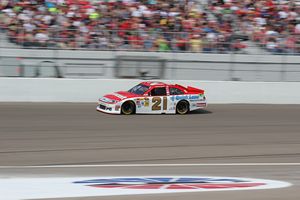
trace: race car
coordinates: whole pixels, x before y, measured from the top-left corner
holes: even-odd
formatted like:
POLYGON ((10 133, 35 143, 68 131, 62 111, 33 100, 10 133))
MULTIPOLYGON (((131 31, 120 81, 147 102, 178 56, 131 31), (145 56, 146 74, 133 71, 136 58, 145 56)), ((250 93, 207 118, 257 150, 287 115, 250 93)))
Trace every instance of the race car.
POLYGON ((207 107, 206 98, 204 94, 204 90, 188 86, 188 88, 178 84, 167 84, 162 82, 150 81, 147 82, 142 82, 134 87, 127 91, 121 91, 106 95, 100 98, 98 105, 96 109, 101 112, 112 114, 124 114, 126 115, 135 114, 186 114, 191 111, 207 107))

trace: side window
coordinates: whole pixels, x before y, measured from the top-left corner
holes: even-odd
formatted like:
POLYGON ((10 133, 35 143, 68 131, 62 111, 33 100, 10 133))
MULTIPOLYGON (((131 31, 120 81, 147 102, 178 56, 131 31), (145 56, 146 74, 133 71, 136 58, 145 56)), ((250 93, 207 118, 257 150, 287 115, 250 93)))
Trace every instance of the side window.
POLYGON ((181 95, 185 93, 181 90, 177 88, 171 87, 169 88, 170 92, 170 95, 181 95))
POLYGON ((166 96, 166 87, 157 87, 159 88, 155 88, 151 90, 150 95, 153 96, 166 96))

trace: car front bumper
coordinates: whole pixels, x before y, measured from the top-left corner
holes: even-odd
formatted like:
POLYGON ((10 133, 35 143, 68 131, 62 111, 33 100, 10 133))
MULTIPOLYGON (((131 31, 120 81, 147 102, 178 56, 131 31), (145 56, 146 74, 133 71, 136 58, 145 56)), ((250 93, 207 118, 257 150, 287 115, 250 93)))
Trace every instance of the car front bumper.
POLYGON ((120 111, 120 106, 119 106, 115 104, 109 104, 103 103, 99 103, 96 108, 97 111, 110 114, 118 114, 122 113, 120 111))

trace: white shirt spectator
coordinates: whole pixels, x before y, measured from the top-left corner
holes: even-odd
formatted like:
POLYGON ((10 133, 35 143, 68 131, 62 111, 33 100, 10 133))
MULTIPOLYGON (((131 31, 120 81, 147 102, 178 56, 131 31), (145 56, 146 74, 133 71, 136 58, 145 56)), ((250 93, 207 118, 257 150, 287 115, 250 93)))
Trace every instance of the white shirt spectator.
POLYGON ((134 10, 131 15, 134 17, 142 17, 142 12, 138 10, 134 10))
POLYGON ((269 36, 273 36, 278 35, 278 32, 271 30, 268 31, 267 30, 265 34, 269 36))
POLYGON ((152 14, 152 11, 148 10, 144 10, 143 12, 142 10, 143 15, 148 17, 152 16, 153 12, 152 14))
MULTIPOLYGON (((135 3, 135 0, 122 0, 122 2, 128 5, 135 3)), ((110 0, 110 1, 111 1, 112 0, 110 0)))
POLYGON ((296 25, 295 28, 295 33, 300 34, 300 23, 296 25))
POLYGON ((266 48, 269 50, 273 50, 277 48, 278 46, 275 42, 271 41, 269 41, 268 43, 267 41, 266 48))
POLYGON ((280 18, 282 19, 286 19, 289 15, 289 14, 283 11, 281 11, 278 13, 280 18))
POLYGON ((81 25, 79 29, 80 31, 80 32, 84 33, 88 33, 89 31, 89 30, 86 26, 82 25, 82 27, 81 25))
POLYGON ((179 13, 177 12, 171 12, 170 11, 169 16, 174 17, 179 15, 179 13))
POLYGON ((266 25, 266 19, 264 18, 258 17, 256 18, 255 19, 256 23, 261 26, 266 25))
POLYGON ((26 23, 22 26, 24 27, 26 32, 31 32, 36 29, 36 26, 28 22, 29 23, 26 23))
POLYGON ((294 20, 295 19, 299 16, 297 12, 295 12, 291 11, 290 13, 289 11, 289 18, 294 20))
POLYGON ((75 11, 73 10, 78 10, 78 6, 76 5, 71 5, 69 10, 75 11))
POLYGON ((5 13, 10 17, 15 17, 16 15, 13 11, 12 9, 5 9, 1 11, 5 13))
POLYGON ((102 36, 97 40, 99 41, 99 45, 102 47, 104 47, 108 45, 108 39, 106 37, 102 36))
POLYGON ((75 16, 75 12, 69 11, 66 16, 69 18, 71 18, 75 16))
POLYGON ((148 10, 148 9, 145 5, 142 5, 138 6, 138 7, 141 12, 142 12, 146 10, 148 10))
POLYGON ((230 10, 235 11, 239 10, 239 7, 237 6, 232 6, 231 5, 230 10))
POLYGON ((90 15, 91 14, 95 12, 95 9, 94 8, 90 8, 86 10, 86 14, 90 15))
POLYGON ((53 18, 52 16, 48 15, 47 15, 43 17, 42 20, 45 24, 50 24, 50 23, 53 18))
POLYGON ((25 21, 27 21, 31 19, 29 16, 23 13, 21 13, 18 15, 18 19, 25 21))
POLYGON ((208 40, 208 41, 212 42, 215 41, 216 37, 216 34, 214 33, 208 33, 206 37, 208 40))
POLYGON ((165 17, 168 16, 168 13, 164 11, 161 11, 160 13, 160 17, 161 16, 165 17))
POLYGON ((73 26, 78 27, 82 24, 80 21, 74 21, 73 24, 73 26))
POLYGON ((39 6, 37 10, 41 12, 45 12, 46 10, 47 9, 43 6, 39 6))
POLYGON ((34 15, 35 14, 34 11, 28 10, 23 10, 23 13, 27 15, 28 17, 32 18, 34 15))
POLYGON ((47 2, 55 3, 59 5, 65 4, 65 0, 47 0, 47 2))
POLYGON ((44 42, 49 40, 49 38, 47 34, 43 33, 38 33, 35 35, 35 39, 41 42, 44 42))
POLYGON ((40 20, 43 18, 43 15, 35 15, 34 18, 40 20))
POLYGON ((216 14, 221 14, 221 13, 223 9, 224 8, 222 8, 219 6, 216 6, 214 7, 215 11, 216 14))
POLYGON ((65 4, 65 0, 54 0, 56 1, 58 5, 62 5, 65 4))
POLYGON ((2 12, 7 13, 12 13, 13 11, 13 10, 9 8, 10 9, 3 9, 2 12))

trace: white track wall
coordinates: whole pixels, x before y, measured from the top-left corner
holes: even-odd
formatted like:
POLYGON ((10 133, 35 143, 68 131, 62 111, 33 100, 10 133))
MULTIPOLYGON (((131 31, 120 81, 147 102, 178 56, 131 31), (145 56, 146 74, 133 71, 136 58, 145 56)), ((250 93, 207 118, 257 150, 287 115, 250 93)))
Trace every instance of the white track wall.
MULTIPOLYGON (((96 103, 99 97, 107 93, 123 90, 127 90, 136 84, 142 81, 140 80, 108 79, 59 79, 45 78, 41 79, 37 78, 0 78, 0 102, 94 102, 96 103)), ((222 103, 227 104, 237 103, 256 104, 300 104, 300 82, 242 82, 220 81, 194 81, 184 80, 175 82, 186 86, 188 85, 205 89, 208 103, 214 103, 218 104, 222 103)), ((164 81, 168 83, 174 83, 171 81, 164 81)))

